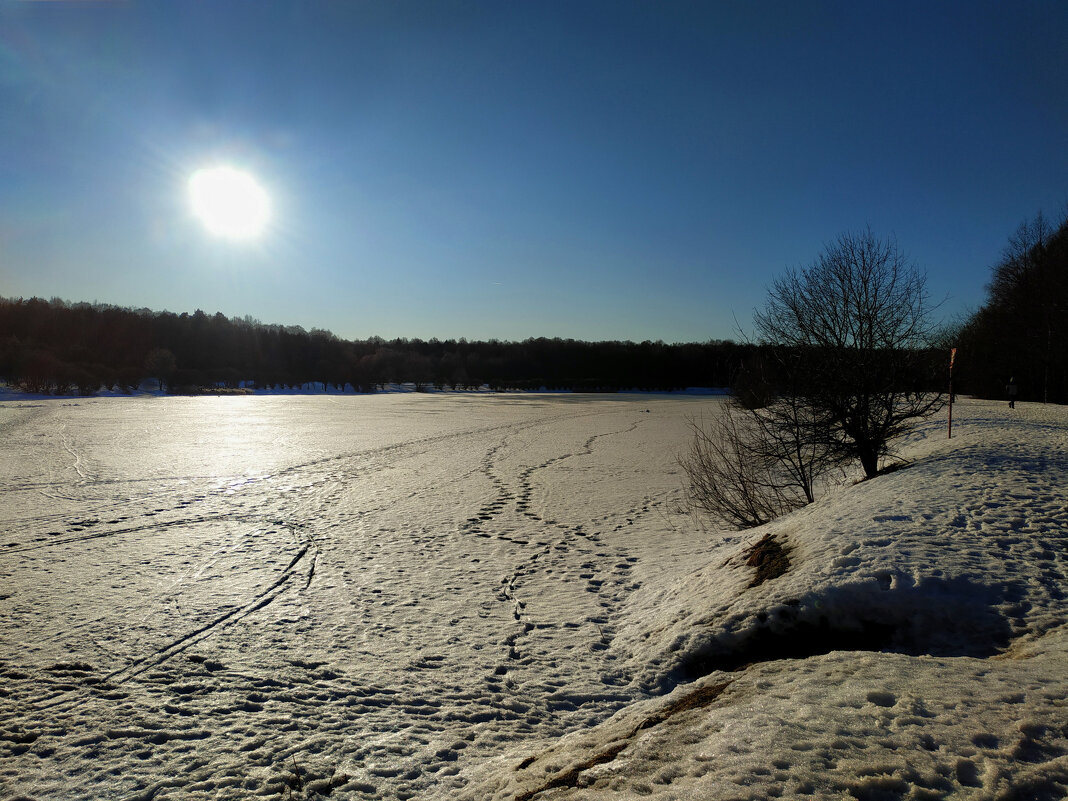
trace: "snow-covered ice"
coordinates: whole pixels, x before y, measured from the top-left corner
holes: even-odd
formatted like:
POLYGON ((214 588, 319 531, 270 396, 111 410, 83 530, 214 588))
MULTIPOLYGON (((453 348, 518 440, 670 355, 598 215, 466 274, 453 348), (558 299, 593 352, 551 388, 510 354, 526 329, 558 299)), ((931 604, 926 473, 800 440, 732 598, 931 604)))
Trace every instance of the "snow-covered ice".
POLYGON ((0 718, 0 797, 17 793, 40 798, 185 798, 334 792, 349 798, 445 795, 463 784, 461 769, 531 738, 551 738, 600 721, 639 694, 610 645, 643 559, 678 546, 699 553, 701 544, 683 531, 645 543, 631 530, 659 531, 681 484, 673 457, 685 437, 685 415, 718 399, 595 398, 572 396, 408 396, 101 399, 6 403, 0 406, 2 493, 0 564, 3 694, 0 718))
POLYGON ((912 466, 870 481, 838 488, 808 508, 748 533, 704 531, 680 511, 683 477, 674 459, 688 442, 688 419, 714 413, 722 399, 707 397, 401 394, 364 396, 85 399, 0 402, 0 798, 73 799, 321 798, 760 798, 803 795, 851 798, 1061 798, 1068 792, 1068 619, 1064 595, 1068 523, 1068 409, 965 401, 956 406, 954 439, 945 441, 944 420, 927 423, 902 446, 912 466), (788 569, 757 584, 754 546, 786 553, 788 569))

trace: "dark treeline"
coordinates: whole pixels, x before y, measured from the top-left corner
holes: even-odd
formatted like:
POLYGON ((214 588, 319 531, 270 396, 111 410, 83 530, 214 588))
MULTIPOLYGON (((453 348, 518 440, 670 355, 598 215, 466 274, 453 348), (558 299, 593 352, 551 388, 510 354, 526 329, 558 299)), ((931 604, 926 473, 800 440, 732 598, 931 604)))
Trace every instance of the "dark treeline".
POLYGON ((1068 218, 1052 223, 1040 213, 1034 220, 1022 224, 1011 238, 999 262, 994 266, 985 304, 955 334, 959 346, 957 374, 961 391, 989 398, 1005 398, 1008 380, 1015 378, 1021 400, 1068 403, 1068 218))
MULTIPOLYGON (((131 391, 147 378, 157 379, 162 387, 175 392, 195 392, 202 388, 237 387, 244 381, 261 388, 296 388, 313 383, 370 393, 388 383, 409 383, 421 388, 520 390, 539 389, 593 391, 643 390, 668 391, 691 386, 733 387, 760 404, 775 382, 758 346, 724 341, 682 344, 583 341, 539 338, 520 342, 399 339, 342 340, 328 331, 262 324, 252 319, 228 318, 222 314, 154 312, 98 304, 0 298, 0 379, 32 392, 92 394, 102 388, 131 391)), ((1068 219, 1052 222, 1041 214, 1019 227, 993 269, 986 304, 944 337, 944 347, 958 346, 954 379, 957 392, 1004 399, 1006 383, 1015 378, 1021 400, 1068 403, 1068 219)), ((915 379, 940 390, 942 378, 926 375, 915 379)), ((941 345, 930 360, 945 365, 946 354, 941 345)))
POLYGON ((259 388, 296 388, 312 383, 369 393, 388 383, 412 383, 418 388, 476 389, 486 384, 494 390, 565 389, 588 391, 674 390, 692 386, 727 386, 754 347, 726 341, 687 344, 599 342, 538 338, 520 342, 399 339, 342 340, 328 331, 262 324, 249 318, 237 319, 218 314, 158 312, 36 298, 32 299, 0 299, 0 378, 33 392, 91 394, 101 388, 131 391, 147 378, 159 379, 161 387, 176 392, 193 392, 206 387, 235 387, 250 380, 259 388))

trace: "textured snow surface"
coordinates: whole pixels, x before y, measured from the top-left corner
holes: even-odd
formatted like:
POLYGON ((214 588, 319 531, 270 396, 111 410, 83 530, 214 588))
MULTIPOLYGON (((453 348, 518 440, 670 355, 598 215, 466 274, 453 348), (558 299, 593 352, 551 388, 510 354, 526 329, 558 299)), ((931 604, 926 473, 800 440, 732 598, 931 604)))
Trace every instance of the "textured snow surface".
POLYGON ((756 799, 805 796, 866 799, 1060 799, 1068 797, 1068 611, 1065 601, 1068 529, 1068 409, 1021 405, 1012 413, 1003 406, 972 401, 957 405, 954 440, 945 441, 944 421, 927 425, 903 447, 911 467, 830 494, 802 511, 750 532, 680 578, 649 585, 635 592, 634 607, 614 644, 641 685, 670 691, 669 695, 633 704, 602 725, 485 766, 461 794, 466 798, 531 799, 756 799), (791 565, 784 574, 754 586, 755 568, 745 564, 753 546, 769 535, 787 552, 791 565))
POLYGON ((965 402, 956 406, 954 440, 934 421, 902 446, 911 466, 868 482, 841 487, 797 514, 743 534, 703 531, 678 511, 683 480, 674 458, 688 443, 687 419, 716 413, 718 397, 388 395, 6 401, 0 410, 0 798, 74 799, 339 798, 599 799, 632 797, 737 799, 799 796, 872 799, 979 798, 1054 799, 1068 795, 1068 614, 1064 598, 1068 532, 1068 409, 965 402), (785 552, 789 568, 757 585, 752 548, 763 541, 785 552))
POLYGON ((394 798, 444 796, 463 785, 462 769, 532 738, 553 738, 600 721, 641 695, 611 644, 628 599, 644 570, 702 553, 704 545, 678 522, 666 522, 682 483, 673 459, 686 440, 686 416, 717 406, 721 400, 552 396, 411 396, 103 399, 0 403, 0 798, 237 798, 278 795, 394 798))

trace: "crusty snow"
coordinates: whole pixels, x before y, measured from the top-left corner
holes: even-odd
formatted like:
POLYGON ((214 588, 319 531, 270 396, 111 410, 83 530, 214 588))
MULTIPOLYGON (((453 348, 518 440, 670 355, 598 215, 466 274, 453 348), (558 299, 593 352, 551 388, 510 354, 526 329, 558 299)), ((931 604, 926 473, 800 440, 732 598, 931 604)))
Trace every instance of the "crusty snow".
POLYGON ((1068 408, 961 400, 954 410, 954 439, 946 441, 944 419, 927 422, 901 446, 910 466, 867 482, 839 486, 805 509, 750 532, 716 532, 681 512, 683 477, 675 458, 688 444, 688 420, 717 413, 716 397, 403 394, 355 396, 7 400, 0 408, 0 799, 437 798, 490 799, 752 799, 799 796, 870 799, 1053 799, 1068 796, 1068 551, 1068 408), (758 585, 748 556, 769 539, 787 552, 790 568, 758 585))

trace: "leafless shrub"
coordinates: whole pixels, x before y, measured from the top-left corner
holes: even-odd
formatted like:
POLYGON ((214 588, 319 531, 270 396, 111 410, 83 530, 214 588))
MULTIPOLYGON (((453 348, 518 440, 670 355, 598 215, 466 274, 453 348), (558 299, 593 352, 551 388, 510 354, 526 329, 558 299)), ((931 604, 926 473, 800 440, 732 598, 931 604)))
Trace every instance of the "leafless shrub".
POLYGON ((778 398, 763 409, 749 409, 732 399, 723 408, 722 413, 707 424, 692 422, 693 435, 690 450, 680 458, 680 464, 689 479, 688 498, 691 505, 731 528, 745 528, 759 525, 813 501, 817 478, 840 464, 837 458, 826 446, 826 437, 820 431, 815 419, 797 397, 778 398))

